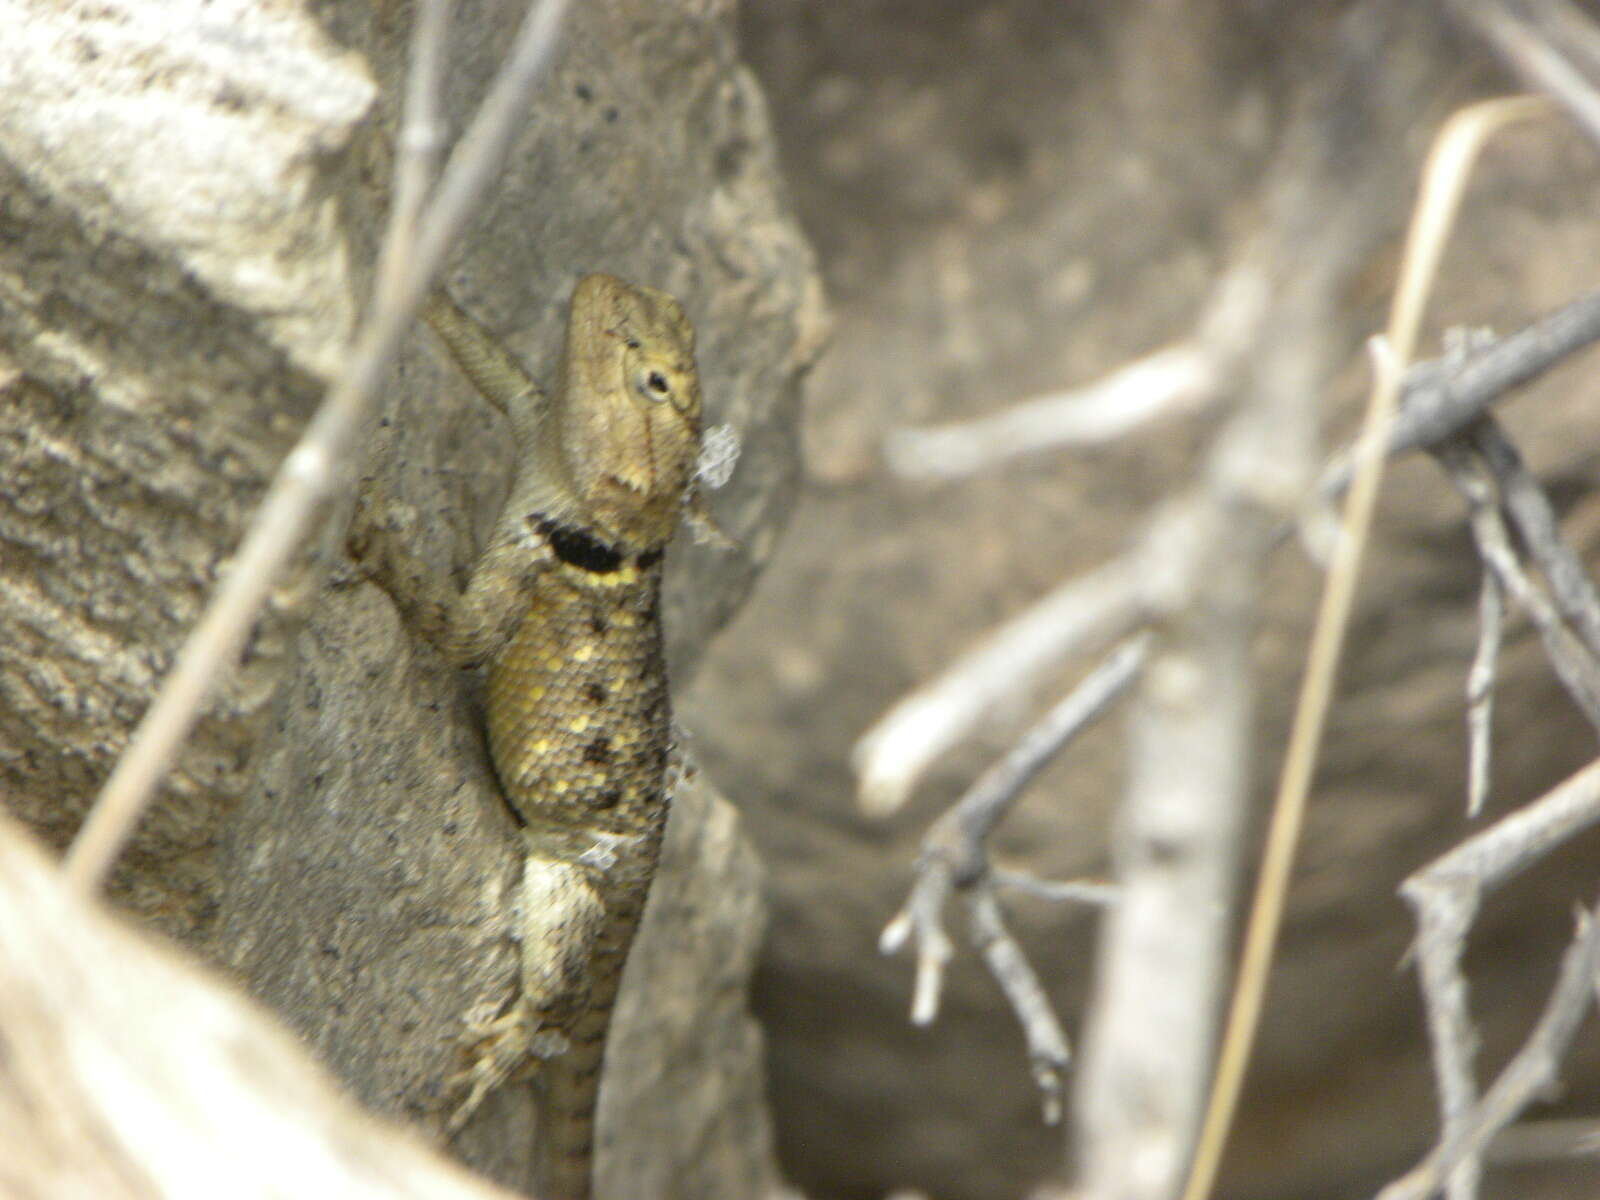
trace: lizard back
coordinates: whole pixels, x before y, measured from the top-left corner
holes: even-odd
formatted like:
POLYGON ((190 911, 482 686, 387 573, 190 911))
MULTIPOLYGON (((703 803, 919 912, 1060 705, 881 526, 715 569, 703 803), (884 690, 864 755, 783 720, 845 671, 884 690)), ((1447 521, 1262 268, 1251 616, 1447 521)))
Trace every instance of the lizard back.
POLYGON ((597 834, 636 836, 664 820, 661 794, 670 734, 670 714, 659 618, 659 552, 638 556, 631 564, 608 551, 597 568, 562 564, 531 585, 528 609, 503 652, 491 662, 487 682, 488 729, 492 757, 509 804, 529 827, 549 832, 557 845, 564 830, 588 839, 597 834))

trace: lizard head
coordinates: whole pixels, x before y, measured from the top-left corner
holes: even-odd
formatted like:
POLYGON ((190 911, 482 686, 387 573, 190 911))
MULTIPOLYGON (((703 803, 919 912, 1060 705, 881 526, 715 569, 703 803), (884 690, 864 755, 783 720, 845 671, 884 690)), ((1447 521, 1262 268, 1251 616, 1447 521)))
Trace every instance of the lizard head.
POLYGON ((593 273, 579 280, 572 298, 558 420, 561 456, 586 517, 614 540, 641 549, 656 548, 669 540, 679 519, 682 500, 693 479, 701 444, 701 395, 694 355, 695 331, 678 301, 667 293, 593 273))

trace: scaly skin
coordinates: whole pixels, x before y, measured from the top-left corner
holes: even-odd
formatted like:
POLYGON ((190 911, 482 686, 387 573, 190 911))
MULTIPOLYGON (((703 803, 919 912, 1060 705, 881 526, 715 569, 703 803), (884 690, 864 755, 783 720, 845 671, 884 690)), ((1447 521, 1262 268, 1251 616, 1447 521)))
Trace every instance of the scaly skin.
POLYGON ((509 1013, 478 1032, 476 1061, 463 1078, 468 1094, 450 1122, 457 1129, 489 1091, 533 1063, 542 1092, 539 1196, 552 1200, 587 1200, 590 1192, 594 1115, 606 1035, 623 967, 655 872, 666 816, 670 714, 659 618, 661 558, 690 498, 702 436, 693 328, 672 296, 600 274, 581 279, 573 295, 559 386, 549 398, 487 332, 441 295, 425 316, 474 385, 509 416, 518 441, 518 470, 501 516, 462 596, 413 605, 426 633, 459 665, 486 664, 489 746, 504 795, 523 824, 526 853, 522 894, 522 991, 509 1013))

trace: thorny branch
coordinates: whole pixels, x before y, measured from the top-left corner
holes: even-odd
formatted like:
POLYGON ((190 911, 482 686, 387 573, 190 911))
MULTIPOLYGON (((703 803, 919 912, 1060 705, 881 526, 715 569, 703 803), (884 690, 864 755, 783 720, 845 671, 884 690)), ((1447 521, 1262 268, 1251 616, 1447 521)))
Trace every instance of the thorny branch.
MULTIPOLYGON (((1475 526, 1504 569, 1526 580, 1503 530, 1504 520, 1494 510, 1480 472, 1466 464, 1475 455, 1493 477, 1498 506, 1510 520, 1522 546, 1544 577, 1550 592, 1550 603, 1536 584, 1528 583, 1535 605, 1553 621, 1551 606, 1582 640, 1574 686, 1585 695, 1583 660, 1600 657, 1600 602, 1576 555, 1563 543, 1550 501, 1488 409, 1500 399, 1600 339, 1600 293, 1584 295, 1505 338, 1489 339, 1408 370, 1400 411, 1388 431, 1386 451, 1391 457, 1425 447, 1459 465, 1445 468, 1469 502, 1489 506, 1475 526)), ((1490 726, 1494 677, 1502 635, 1507 585, 1486 560, 1480 603, 1480 638, 1467 685, 1469 742, 1468 814, 1475 817, 1486 803, 1489 784, 1490 726)), ((1327 501, 1348 487, 1353 450, 1340 453, 1323 473, 1318 494, 1327 501)), ((1557 629, 1549 636, 1566 639, 1557 629)))
MULTIPOLYGON (((1543 1016, 1523 1047, 1486 1095, 1478 1099, 1473 1069, 1475 1042, 1461 957, 1483 893, 1600 818, 1600 761, 1543 797, 1443 856, 1408 880, 1402 889, 1417 918, 1419 971, 1440 1098, 1441 1130, 1438 1144, 1418 1167, 1383 1191, 1381 1200, 1417 1200, 1446 1189, 1452 1200, 1475 1200, 1484 1150, 1551 1081, 1594 991, 1600 952, 1597 914, 1590 914, 1568 954, 1543 1016)), ((1469 809, 1477 812, 1487 792, 1489 709, 1504 603, 1507 596, 1527 609, 1559 679, 1597 729, 1596 688, 1600 686, 1600 601, 1578 558, 1562 540, 1551 503, 1496 420, 1485 412, 1458 427, 1432 451, 1468 503, 1471 528, 1484 565, 1480 644, 1469 679, 1469 809)), ((1452 0, 1525 82, 1550 94, 1600 145, 1600 29, 1564 0, 1452 0)), ((1579 310, 1592 296, 1563 309, 1585 322, 1579 310)))
POLYGON ((1600 598, 1577 556, 1561 537, 1552 505, 1541 486, 1496 421, 1488 417, 1470 428, 1470 441, 1498 482, 1502 503, 1527 553, 1544 576, 1558 611, 1580 637, 1591 654, 1600 657, 1600 598))
MULTIPOLYGON (((1480 644, 1469 678, 1469 812, 1480 810, 1487 792, 1489 709, 1505 594, 1527 608, 1542 636, 1552 665, 1576 702, 1594 721, 1593 689, 1600 685, 1600 665, 1586 638, 1565 622, 1590 630, 1600 616, 1592 587, 1560 538, 1547 498, 1493 418, 1486 416, 1432 450, 1468 503, 1469 520, 1484 566, 1480 644), (1546 594, 1544 583, 1522 562, 1524 554, 1535 560, 1548 580, 1562 578, 1559 603, 1546 594), (1506 526, 1513 492, 1518 496, 1512 521, 1519 536, 1515 544, 1506 526)), ((1402 890, 1416 911, 1419 930, 1419 969, 1439 1090, 1443 1143, 1457 1138, 1472 1119, 1477 1087, 1471 1071, 1476 1042, 1467 1003, 1467 984, 1459 963, 1482 889, 1546 851, 1554 842, 1545 826, 1530 855, 1530 822, 1551 821, 1563 839, 1600 816, 1600 804, 1578 805, 1576 826, 1572 799, 1564 787, 1493 829, 1416 875, 1402 890)), ((1455 1157, 1446 1172, 1451 1200, 1475 1198, 1481 1166, 1476 1152, 1455 1157)))
POLYGON ((413 41, 413 58, 422 64, 422 79, 408 90, 394 213, 385 234, 373 301, 355 337, 346 368, 280 469, 214 598, 179 652, 169 676, 140 723, 66 855, 64 870, 79 889, 91 891, 103 878, 166 772, 220 673, 235 660, 277 576, 342 478, 354 436, 429 286, 500 167, 532 90, 553 54, 567 0, 541 0, 528 11, 513 47, 424 207, 420 197, 436 133, 436 101, 426 92, 437 88, 439 51, 426 40, 443 35, 442 3, 426 7, 413 41))
MULTIPOLYGON (((1480 812, 1488 793, 1490 706, 1507 596, 1527 610, 1542 638, 1554 670, 1580 708, 1600 727, 1600 601, 1575 555, 1562 540, 1550 502, 1493 416, 1483 413, 1430 448, 1467 503, 1470 526, 1483 564, 1480 641, 1468 679, 1469 767, 1469 814, 1480 812)), ((1410 879, 1401 891, 1417 913, 1419 970, 1439 1096, 1442 1132, 1429 1187, 1446 1186, 1452 1200, 1470 1200, 1477 1195, 1481 1145, 1521 1110, 1519 1104, 1469 1145, 1468 1132, 1481 1117, 1472 1065, 1476 1044, 1460 961, 1482 892, 1600 817, 1600 771, 1593 766, 1562 787, 1456 849, 1410 879)), ((1415 1175, 1394 1194, 1411 1195, 1404 1187, 1418 1186, 1415 1175)))

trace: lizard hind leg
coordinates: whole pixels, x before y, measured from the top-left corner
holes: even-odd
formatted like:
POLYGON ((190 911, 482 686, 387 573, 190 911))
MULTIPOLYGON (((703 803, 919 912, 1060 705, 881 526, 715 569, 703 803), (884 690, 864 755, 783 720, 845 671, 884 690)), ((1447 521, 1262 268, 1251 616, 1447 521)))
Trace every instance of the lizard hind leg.
POLYGON ((499 1017, 470 1025, 472 1064, 452 1082, 467 1093, 447 1122, 448 1133, 457 1132, 492 1090, 536 1067, 539 1061, 556 1058, 568 1052, 573 1025, 588 1007, 589 966, 605 924, 606 910, 585 866, 530 854, 525 860, 520 894, 522 959, 520 993, 499 1017))

